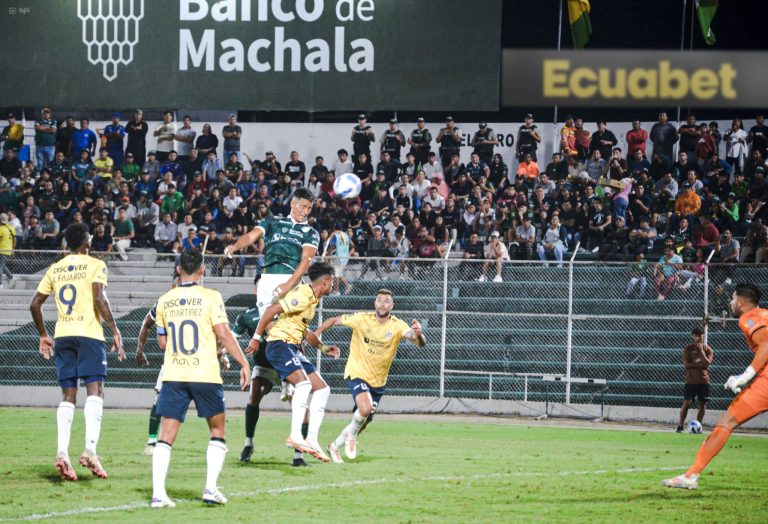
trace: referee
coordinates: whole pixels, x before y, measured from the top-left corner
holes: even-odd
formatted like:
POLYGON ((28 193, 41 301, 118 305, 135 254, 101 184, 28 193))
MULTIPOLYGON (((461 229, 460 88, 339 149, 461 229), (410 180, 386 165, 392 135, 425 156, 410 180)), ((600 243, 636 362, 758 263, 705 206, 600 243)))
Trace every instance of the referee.
POLYGON ((698 397, 699 407, 696 419, 701 423, 705 414, 706 404, 710 397, 710 386, 711 380, 707 369, 713 361, 713 349, 704 343, 704 333, 702 328, 697 327, 692 330, 692 343, 685 347, 683 351, 683 363, 685 370, 684 401, 680 411, 679 424, 676 431, 682 433, 689 408, 698 397))

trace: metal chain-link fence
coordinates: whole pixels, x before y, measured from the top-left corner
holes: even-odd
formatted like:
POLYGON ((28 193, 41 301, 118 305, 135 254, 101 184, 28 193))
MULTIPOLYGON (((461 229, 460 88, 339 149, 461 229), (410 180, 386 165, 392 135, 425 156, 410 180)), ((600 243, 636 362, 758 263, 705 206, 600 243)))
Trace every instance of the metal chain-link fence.
MULTIPOLYGON (((421 322, 429 343, 422 349, 403 341, 391 369, 387 390, 392 395, 623 405, 628 406, 677 407, 681 402, 683 377, 682 348, 691 342, 691 328, 704 325, 708 342, 714 349, 712 407, 724 408, 731 398, 721 387, 729 375, 740 373, 752 358, 734 319, 728 318, 728 304, 736 282, 766 282, 768 266, 752 265, 661 266, 614 263, 567 262, 561 267, 534 262, 505 262, 497 279, 496 264, 459 259, 353 259, 342 269, 348 285, 338 281, 333 294, 322 301, 313 327, 327 317, 362 310, 372 310, 376 291, 385 286, 395 294, 395 315, 409 323, 414 318, 421 322)), ((113 255, 105 255, 111 273, 108 294, 130 358, 121 364, 110 354, 109 383, 118 386, 143 388, 153 386, 162 356, 151 333, 146 348, 150 368, 138 368, 133 360, 139 329, 147 311, 170 285, 174 264, 174 255, 134 252, 124 261, 113 255)), ((47 266, 62 256, 61 252, 17 251, 7 264, 14 277, 0 292, 0 349, 5 357, 0 362, 0 384, 49 385, 56 379, 53 365, 37 354, 37 334, 27 307, 47 266)), ((226 258, 206 256, 207 274, 204 285, 220 290, 225 299, 230 320, 255 303, 253 280, 261 265, 257 257, 226 258)), ((343 376, 345 359, 335 360, 314 355, 323 375, 337 394, 346 391, 343 376)), ((351 331, 336 327, 325 334, 324 342, 341 346, 345 357, 351 331)), ((52 298, 43 310, 51 334, 55 315, 52 298)), ((235 388, 237 372, 224 373, 228 387, 235 388)))

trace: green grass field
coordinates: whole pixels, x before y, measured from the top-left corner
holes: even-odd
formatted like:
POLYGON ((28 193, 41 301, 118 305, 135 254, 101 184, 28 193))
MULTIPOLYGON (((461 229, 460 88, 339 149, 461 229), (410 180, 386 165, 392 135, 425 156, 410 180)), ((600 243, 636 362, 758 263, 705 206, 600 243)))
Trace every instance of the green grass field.
MULTIPOLYGON (((766 522, 768 476, 768 439, 750 436, 734 436, 701 479, 699 491, 668 491, 659 486, 660 479, 676 474, 691 461, 703 436, 669 432, 584 429, 522 424, 519 420, 488 419, 488 423, 460 417, 432 419, 379 416, 360 439, 358 460, 343 465, 312 463, 312 468, 290 468, 291 451, 282 446, 289 424, 287 414, 264 414, 257 429, 253 462, 245 466, 237 462, 242 443, 243 416, 237 411, 230 417, 228 443, 230 450, 220 483, 230 502, 224 507, 206 507, 199 499, 204 482, 207 436, 204 422, 190 416, 174 448, 167 490, 179 505, 174 509, 151 510, 151 458, 140 455, 145 442, 146 414, 105 410, 99 453, 111 478, 100 481, 76 465, 81 481, 63 484, 52 466, 55 453, 55 409, 0 409, 0 521, 41 518, 48 522, 86 519, 113 522, 267 521, 272 522, 618 522, 766 522)), ((328 415, 320 439, 327 443, 346 423, 346 416, 328 415)), ((83 447, 83 418, 77 410, 70 451, 74 461, 83 447)))

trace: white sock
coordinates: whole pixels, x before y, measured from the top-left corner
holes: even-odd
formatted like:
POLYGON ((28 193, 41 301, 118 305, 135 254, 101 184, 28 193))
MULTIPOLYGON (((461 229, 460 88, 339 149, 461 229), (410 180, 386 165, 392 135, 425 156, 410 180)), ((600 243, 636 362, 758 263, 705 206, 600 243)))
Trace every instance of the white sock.
POLYGON ((307 380, 299 383, 294 386, 294 391, 291 404, 292 409, 291 430, 291 438, 296 441, 303 440, 301 429, 307 408, 307 403, 311 390, 311 383, 307 380))
POLYGON ((225 457, 227 452, 227 448, 224 441, 210 439, 207 451, 207 462, 206 489, 210 491, 215 491, 217 488, 217 482, 225 461, 225 457))
POLYGON ((356 410, 353 415, 352 421, 349 426, 349 434, 350 438, 356 438, 359 431, 365 422, 367 417, 362 416, 358 410, 356 410))
POLYGON ((152 456, 152 464, 153 498, 160 499, 168 498, 165 488, 165 483, 169 467, 171 456, 171 446, 167 443, 159 440, 152 456))
POLYGON ((245 437, 245 441, 244 446, 249 446, 253 447, 253 438, 249 437, 245 437))
POLYGON ((68 453, 68 449, 70 441, 71 427, 73 420, 75 405, 72 403, 63 401, 58 405, 57 414, 58 452, 68 453))
POLYGON ((297 450, 295 450, 294 455, 294 459, 302 459, 303 457, 303 453, 297 450))
POLYGON ((308 441, 314 444, 318 443, 319 430, 324 418, 325 408, 330 395, 330 387, 326 387, 313 392, 311 401, 309 407, 308 441))
POLYGON ((103 404, 103 399, 98 396, 88 396, 84 406, 85 428, 85 448, 91 452, 96 453, 96 448, 99 438, 102 418, 103 404))

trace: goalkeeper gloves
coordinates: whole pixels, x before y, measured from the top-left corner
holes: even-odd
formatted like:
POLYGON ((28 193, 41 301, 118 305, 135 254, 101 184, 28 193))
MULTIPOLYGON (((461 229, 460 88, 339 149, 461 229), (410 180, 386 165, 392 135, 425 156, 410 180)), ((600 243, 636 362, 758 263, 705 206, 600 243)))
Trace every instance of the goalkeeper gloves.
POLYGON ((725 384, 725 389, 730 390, 734 393, 739 393, 745 385, 751 381, 757 374, 752 366, 748 366, 744 372, 740 375, 730 376, 727 380, 725 384))

